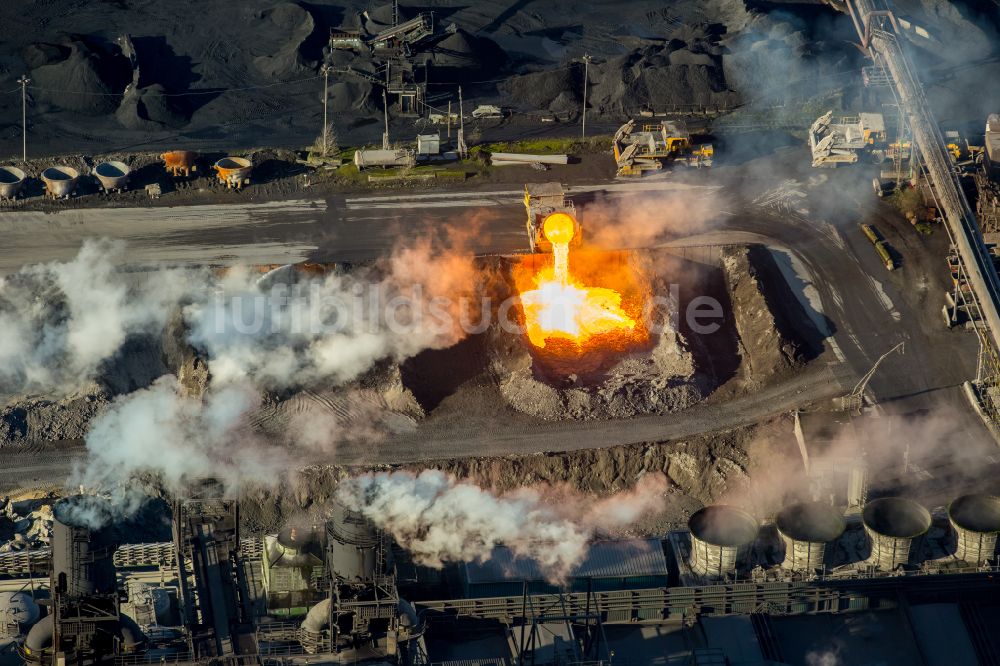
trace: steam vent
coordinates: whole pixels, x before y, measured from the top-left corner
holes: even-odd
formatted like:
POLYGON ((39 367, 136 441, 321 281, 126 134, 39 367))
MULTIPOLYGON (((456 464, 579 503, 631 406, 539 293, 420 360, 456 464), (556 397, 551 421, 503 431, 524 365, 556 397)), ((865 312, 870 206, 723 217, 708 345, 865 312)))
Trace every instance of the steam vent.
POLYGON ((751 544, 756 538, 758 530, 758 523, 751 515, 735 507, 724 505, 712 505, 703 508, 693 514, 688 522, 691 538, 691 552, 689 564, 693 572, 699 575, 716 578, 735 574, 738 563, 744 560, 751 544))
POLYGON ((115 572, 111 556, 113 551, 107 530, 93 531, 69 509, 73 503, 68 500, 55 505, 52 533, 52 579, 58 588, 71 598, 85 598, 95 594, 114 594, 116 590, 115 572))
POLYGON ((893 570, 908 562, 913 541, 927 532, 931 524, 931 517, 927 509, 914 501, 897 497, 888 497, 870 501, 864 508, 862 516, 865 530, 869 538, 871 550, 868 562, 882 570, 893 570))
POLYGON ((775 521, 779 533, 785 545, 785 556, 780 566, 794 571, 809 572, 823 568, 827 543, 834 541, 842 534, 846 526, 840 512, 830 505, 817 502, 804 502, 790 505, 779 512, 775 521))
POLYGON ((997 535, 1000 530, 1000 497, 982 494, 968 494, 960 497, 951 502, 948 508, 949 520, 956 534, 956 546, 955 557, 971 564, 978 564, 993 558, 996 549, 997 535))

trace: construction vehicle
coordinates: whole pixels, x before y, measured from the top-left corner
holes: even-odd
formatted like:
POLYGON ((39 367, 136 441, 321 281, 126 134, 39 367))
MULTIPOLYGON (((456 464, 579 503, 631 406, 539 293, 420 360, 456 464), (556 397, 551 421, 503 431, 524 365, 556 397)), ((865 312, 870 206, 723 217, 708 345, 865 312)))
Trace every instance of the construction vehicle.
POLYGON ((884 117, 878 113, 861 113, 854 117, 843 117, 834 122, 832 109, 816 120, 810 127, 809 138, 813 167, 835 167, 841 164, 852 164, 858 162, 861 152, 873 153, 877 157, 884 160, 884 151, 879 152, 878 148, 885 148, 886 136, 884 117))
POLYGON ((531 252, 552 252, 552 244, 544 235, 543 226, 545 219, 555 212, 567 213, 574 220, 574 235, 569 245, 578 246, 582 240, 582 229, 577 217, 575 206, 571 200, 567 199, 562 185, 556 182, 525 185, 525 191, 524 202, 527 214, 527 221, 526 225, 531 252))
POLYGON ((635 131, 635 121, 631 120, 619 128, 613 139, 613 151, 618 169, 616 176, 621 177, 639 176, 648 171, 660 171, 668 164, 677 163, 693 167, 711 167, 714 150, 712 144, 694 145, 686 128, 681 123, 666 121, 656 124, 643 125, 641 131, 635 131))

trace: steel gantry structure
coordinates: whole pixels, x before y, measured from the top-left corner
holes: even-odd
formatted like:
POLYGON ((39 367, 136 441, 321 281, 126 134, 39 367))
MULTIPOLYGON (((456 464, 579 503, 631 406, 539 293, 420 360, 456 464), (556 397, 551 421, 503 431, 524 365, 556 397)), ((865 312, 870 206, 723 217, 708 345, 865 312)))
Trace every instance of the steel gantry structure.
POLYGON ((958 262, 951 317, 954 323, 959 309, 964 309, 973 321, 980 345, 979 361, 975 385, 979 407, 994 427, 1000 425, 998 386, 1000 377, 1000 280, 976 218, 962 188, 957 171, 949 157, 946 143, 932 115, 921 84, 905 51, 899 25, 888 4, 880 0, 846 0, 847 7, 862 44, 876 64, 886 69, 897 103, 909 126, 936 203, 943 217, 958 262), (969 289, 961 288, 967 282, 969 289))

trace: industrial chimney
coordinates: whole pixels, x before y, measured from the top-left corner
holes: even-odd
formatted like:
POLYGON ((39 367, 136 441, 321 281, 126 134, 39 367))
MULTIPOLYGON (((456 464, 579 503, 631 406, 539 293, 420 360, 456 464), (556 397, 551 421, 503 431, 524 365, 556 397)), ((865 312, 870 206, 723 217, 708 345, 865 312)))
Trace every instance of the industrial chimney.
POLYGON ((724 505, 711 505, 703 508, 693 514, 688 523, 691 540, 691 552, 689 562, 692 572, 707 577, 718 578, 735 574, 737 565, 744 560, 758 532, 758 523, 751 515, 735 507, 724 505))
POLYGON ((968 494, 955 499, 948 507, 949 520, 956 534, 956 548, 955 557, 968 563, 976 565, 993 558, 996 550, 997 536, 1000 531, 1000 497, 983 494, 968 494))
POLYGON ((785 556, 780 566, 798 572, 810 572, 823 568, 827 544, 840 537, 846 526, 841 513, 828 504, 816 502, 804 502, 789 505, 777 514, 775 524, 785 545, 785 556))
POLYGON ((378 563, 379 534, 372 524, 361 514, 335 502, 327 526, 327 564, 330 574, 334 580, 346 583, 370 583, 375 579, 378 563))
POLYGON ((868 562, 880 569, 893 570, 909 561, 910 555, 914 540, 926 533, 931 524, 931 516, 927 509, 913 501, 898 497, 889 497, 870 501, 864 508, 862 515, 863 524, 871 545, 871 552, 868 562))

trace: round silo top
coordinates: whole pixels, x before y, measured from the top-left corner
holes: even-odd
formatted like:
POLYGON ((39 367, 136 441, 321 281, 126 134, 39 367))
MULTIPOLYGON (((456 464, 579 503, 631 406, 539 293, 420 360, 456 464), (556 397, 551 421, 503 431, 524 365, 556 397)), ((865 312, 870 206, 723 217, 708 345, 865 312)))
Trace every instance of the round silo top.
POLYGON ((709 505, 694 513, 688 521, 688 525, 692 535, 696 538, 712 545, 726 547, 736 547, 745 545, 751 542, 756 538, 758 530, 758 523, 751 515, 740 509, 726 505, 709 505))
POLYGON ((864 524, 875 533, 892 538, 912 538, 921 535, 927 531, 931 524, 931 516, 927 509, 914 501, 899 497, 887 497, 871 501, 865 505, 862 516, 864 524))
POLYGON ((781 510, 777 515, 775 521, 776 526, 781 534, 796 541, 815 543, 825 543, 837 539, 845 529, 846 525, 841 513, 831 506, 820 502, 803 502, 790 505, 781 510))
POLYGON ((1000 533, 1000 497, 984 494, 969 494, 957 498, 949 505, 948 510, 949 517, 957 527, 969 531, 983 533, 1000 533))
POLYGON ((312 530, 307 527, 292 525, 287 525, 278 533, 277 540, 284 548, 292 550, 300 550, 312 540, 312 530))

